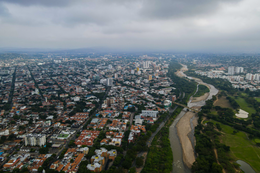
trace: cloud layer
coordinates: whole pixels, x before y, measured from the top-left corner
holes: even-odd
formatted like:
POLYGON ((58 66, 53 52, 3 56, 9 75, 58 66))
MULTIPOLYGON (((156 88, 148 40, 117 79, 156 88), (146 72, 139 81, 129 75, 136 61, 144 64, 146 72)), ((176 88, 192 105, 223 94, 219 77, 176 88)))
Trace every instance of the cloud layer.
POLYGON ((43 48, 72 48, 95 47, 104 47, 116 49, 133 50, 159 50, 182 51, 232 52, 241 51, 247 52, 259 50, 260 36, 258 33, 260 26, 259 22, 260 18, 260 2, 256 0, 216 0, 212 1, 206 0, 138 0, 73 0, 43 0, 0 0, 0 47, 43 48))

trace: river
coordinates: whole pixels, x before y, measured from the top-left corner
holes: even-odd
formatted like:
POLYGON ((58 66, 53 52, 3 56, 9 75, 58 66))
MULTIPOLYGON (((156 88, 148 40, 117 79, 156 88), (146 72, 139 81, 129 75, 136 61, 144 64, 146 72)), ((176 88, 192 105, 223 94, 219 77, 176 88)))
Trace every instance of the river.
MULTIPOLYGON (((176 126, 181 118, 185 115, 186 111, 185 107, 181 112, 176 118, 170 127, 169 136, 170 141, 171 145, 171 150, 172 148, 174 162, 173 163, 173 173, 191 173, 191 170, 187 167, 183 161, 183 154, 182 147, 177 131, 176 126)), ((200 102, 195 102, 191 103, 192 97, 190 99, 188 103, 188 107, 200 107, 205 105, 205 101, 213 98, 212 97, 212 96, 217 94, 219 92, 218 91, 213 85, 207 84, 200 80, 192 77, 190 77, 183 73, 182 69, 179 73, 181 75, 179 76, 190 78, 188 79, 193 79, 198 83, 197 88, 198 91, 198 86, 199 84, 203 84, 209 86, 210 90, 209 95, 206 100, 198 101, 200 102)), ((191 131, 189 135, 189 138, 192 144, 193 148, 194 148, 195 144, 194 129, 193 124, 192 122, 195 117, 196 116, 193 116, 188 123, 190 124, 192 130, 191 131)), ((183 65, 183 69, 187 69, 187 65, 183 65)), ((196 92, 193 94, 196 94, 197 90, 196 92)))

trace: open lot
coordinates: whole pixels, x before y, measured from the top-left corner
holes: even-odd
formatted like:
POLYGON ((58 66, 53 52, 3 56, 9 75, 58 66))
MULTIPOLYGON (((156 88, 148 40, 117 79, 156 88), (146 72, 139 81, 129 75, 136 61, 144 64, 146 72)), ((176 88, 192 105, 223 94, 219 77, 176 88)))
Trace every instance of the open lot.
POLYGON ((232 110, 231 104, 230 106, 229 100, 227 100, 225 96, 223 96, 219 98, 218 99, 214 104, 214 106, 219 106, 223 108, 231 108, 232 110))

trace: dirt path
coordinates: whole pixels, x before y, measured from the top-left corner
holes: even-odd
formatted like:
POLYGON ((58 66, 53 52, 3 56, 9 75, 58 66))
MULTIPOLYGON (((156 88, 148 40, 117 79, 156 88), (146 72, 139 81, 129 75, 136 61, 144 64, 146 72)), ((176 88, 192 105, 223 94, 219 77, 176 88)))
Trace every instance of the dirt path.
MULTIPOLYGON (((216 148, 214 148, 214 151, 217 163, 220 165, 218 158, 218 156, 216 148)), ((226 173, 224 168, 223 167, 222 172, 225 173, 226 173)))
POLYGON ((141 172, 145 164, 145 163, 147 156, 147 152, 145 152, 145 154, 144 152, 142 156, 144 157, 143 163, 144 163, 142 167, 138 168, 136 168, 136 172, 139 173, 141 172))
POLYGON ((190 120, 194 115, 195 114, 191 112, 187 112, 180 120, 178 123, 176 127, 177 127, 178 136, 179 136, 183 151, 183 160, 186 165, 190 168, 195 161, 194 150, 192 146, 192 144, 188 136, 188 135, 191 131, 190 120))

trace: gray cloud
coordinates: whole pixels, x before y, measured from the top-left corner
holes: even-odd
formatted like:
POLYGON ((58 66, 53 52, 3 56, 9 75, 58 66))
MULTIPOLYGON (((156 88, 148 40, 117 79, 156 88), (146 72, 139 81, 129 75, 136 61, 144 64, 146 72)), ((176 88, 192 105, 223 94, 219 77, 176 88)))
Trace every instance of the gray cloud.
POLYGON ((242 0, 162 0, 164 1, 158 0, 144 0, 142 6, 140 13, 142 16, 153 19, 169 19, 174 18, 191 17, 208 14, 216 12, 219 8, 221 3, 237 3, 241 1, 242 0))
POLYGON ((3 2, 9 3, 16 4, 24 6, 30 6, 34 5, 47 6, 49 7, 54 6, 64 6, 68 5, 72 2, 74 1, 72 0, 0 0, 3 2))
POLYGON ((260 44, 259 23, 260 17, 258 8, 260 4, 257 0, 195 0, 145 0, 0 0, 0 47, 70 48, 95 47, 107 47, 119 49, 123 49, 186 50, 196 51, 211 50, 240 50, 253 49, 258 50, 260 44))
POLYGON ((10 14, 7 8, 1 3, 0 4, 0 16, 5 17, 9 16, 10 14))

